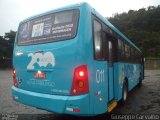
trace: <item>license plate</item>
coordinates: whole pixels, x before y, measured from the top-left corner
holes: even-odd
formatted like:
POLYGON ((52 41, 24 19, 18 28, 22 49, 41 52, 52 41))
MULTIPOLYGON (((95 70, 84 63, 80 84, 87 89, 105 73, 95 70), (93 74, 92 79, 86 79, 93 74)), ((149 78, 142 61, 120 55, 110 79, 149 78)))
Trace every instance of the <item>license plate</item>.
POLYGON ((45 79, 46 77, 46 73, 41 73, 43 72, 40 73, 38 72, 34 74, 34 78, 45 79))

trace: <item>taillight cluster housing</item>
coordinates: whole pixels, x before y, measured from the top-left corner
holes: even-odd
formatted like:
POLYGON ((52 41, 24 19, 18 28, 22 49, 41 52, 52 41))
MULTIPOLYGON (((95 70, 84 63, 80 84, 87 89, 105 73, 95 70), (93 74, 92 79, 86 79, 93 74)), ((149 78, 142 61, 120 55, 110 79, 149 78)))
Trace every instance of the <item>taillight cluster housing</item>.
POLYGON ((79 66, 75 68, 73 77, 72 86, 70 94, 73 95, 85 94, 89 92, 89 88, 88 77, 88 72, 87 67, 86 65, 83 65, 79 66))
POLYGON ((18 87, 18 84, 16 74, 16 69, 13 68, 12 75, 13 73, 13 85, 16 87, 18 87))

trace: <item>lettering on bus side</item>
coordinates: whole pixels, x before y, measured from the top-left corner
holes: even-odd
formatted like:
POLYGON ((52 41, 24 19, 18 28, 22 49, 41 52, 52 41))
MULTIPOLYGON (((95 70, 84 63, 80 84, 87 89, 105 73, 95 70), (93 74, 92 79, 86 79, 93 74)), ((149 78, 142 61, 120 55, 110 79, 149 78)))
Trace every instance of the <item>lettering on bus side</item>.
POLYGON ((101 70, 97 69, 96 72, 96 83, 99 83, 97 84, 102 83, 104 82, 104 70, 102 68, 101 70))

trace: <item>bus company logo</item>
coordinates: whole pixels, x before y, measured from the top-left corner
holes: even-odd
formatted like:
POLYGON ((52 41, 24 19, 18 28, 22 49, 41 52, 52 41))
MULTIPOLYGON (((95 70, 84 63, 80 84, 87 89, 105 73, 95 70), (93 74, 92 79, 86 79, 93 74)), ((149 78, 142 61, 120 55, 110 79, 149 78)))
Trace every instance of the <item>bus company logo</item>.
POLYGON ((55 65, 55 58, 52 52, 47 52, 43 54, 41 53, 34 53, 36 54, 30 53, 29 52, 28 57, 31 57, 31 60, 27 67, 27 69, 35 69, 35 66, 33 66, 37 63, 40 67, 48 67, 46 66, 50 64, 53 68, 55 65))

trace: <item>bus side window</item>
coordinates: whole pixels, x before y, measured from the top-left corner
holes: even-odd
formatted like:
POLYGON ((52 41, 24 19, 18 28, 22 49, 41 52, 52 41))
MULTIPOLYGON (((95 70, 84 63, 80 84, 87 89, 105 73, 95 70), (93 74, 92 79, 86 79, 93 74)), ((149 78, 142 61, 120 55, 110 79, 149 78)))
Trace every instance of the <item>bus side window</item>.
POLYGON ((133 48, 131 46, 131 52, 130 56, 131 54, 130 58, 131 60, 129 61, 134 62, 134 57, 133 48))
POLYGON ((129 62, 131 62, 131 47, 132 46, 128 45, 128 50, 129 62))
POLYGON ((125 55, 126 61, 129 61, 130 57, 130 46, 129 48, 128 44, 125 43, 125 55))
POLYGON ((137 63, 137 57, 135 49, 134 52, 134 62, 137 63))
POLYGON ((123 60, 124 58, 124 44, 122 40, 118 39, 118 58, 119 60, 123 60))
POLYGON ((103 59, 102 48, 102 27, 100 23, 96 20, 94 20, 94 55, 96 60, 100 60, 103 59))
POLYGON ((102 44, 103 50, 103 56, 104 60, 108 60, 108 43, 107 34, 104 30, 102 33, 102 38, 103 36, 102 40, 103 38, 102 42, 103 46, 102 44))

